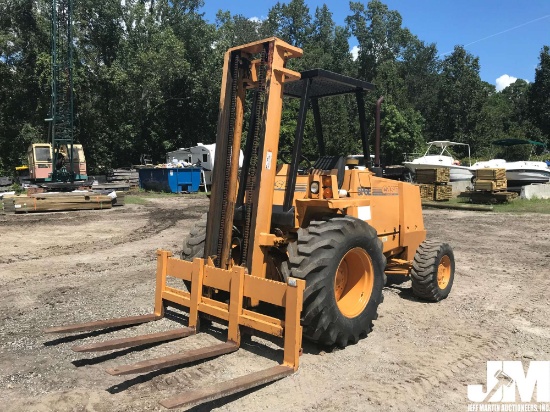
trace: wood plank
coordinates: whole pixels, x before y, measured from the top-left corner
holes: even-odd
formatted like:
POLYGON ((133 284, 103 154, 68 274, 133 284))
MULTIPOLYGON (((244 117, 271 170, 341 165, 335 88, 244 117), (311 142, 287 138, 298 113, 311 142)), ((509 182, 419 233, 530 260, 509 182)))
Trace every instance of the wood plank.
POLYGON ((292 368, 283 365, 279 365, 268 369, 253 373, 207 387, 192 391, 166 399, 160 402, 161 405, 169 409, 194 405, 218 399, 268 383, 281 379, 294 373, 292 368))
POLYGON ((106 372, 114 376, 143 373, 168 367, 186 364, 196 361, 211 358, 236 351, 238 347, 235 343, 229 342, 224 343, 194 350, 152 359, 128 365, 119 366, 114 368, 106 369, 106 372))
POLYGON ((115 339, 102 342, 85 345, 81 345, 73 347, 72 350, 76 352, 97 352, 132 347, 159 342, 163 342, 183 338, 192 335, 196 333, 194 328, 183 327, 185 328, 179 328, 174 330, 125 338, 115 339))
POLYGON ((103 202, 105 203, 84 204, 64 203, 48 204, 50 205, 40 204, 34 205, 29 203, 25 204, 15 205, 14 208, 15 208, 17 212, 18 210, 31 212, 36 211, 44 211, 67 210, 79 210, 102 209, 109 209, 113 206, 111 202, 103 202))
POLYGON ((30 199, 24 202, 19 201, 15 202, 13 208, 16 213, 28 213, 39 212, 58 211, 81 210, 110 209, 112 208, 112 204, 111 200, 107 201, 91 202, 57 202, 37 200, 36 203, 30 199))
POLYGON ((163 317, 153 314, 146 314, 148 315, 143 315, 110 319, 90 322, 48 328, 44 330, 44 333, 65 333, 85 331, 89 331, 107 328, 130 325, 145 323, 161 319, 163 317))

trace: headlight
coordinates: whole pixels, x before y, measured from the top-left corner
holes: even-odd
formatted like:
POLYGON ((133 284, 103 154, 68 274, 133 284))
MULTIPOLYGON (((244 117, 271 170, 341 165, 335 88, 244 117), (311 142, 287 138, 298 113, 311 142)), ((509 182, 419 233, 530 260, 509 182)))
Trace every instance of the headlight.
POLYGON ((310 186, 310 192, 313 194, 318 194, 319 192, 319 182, 317 181, 313 181, 310 186))

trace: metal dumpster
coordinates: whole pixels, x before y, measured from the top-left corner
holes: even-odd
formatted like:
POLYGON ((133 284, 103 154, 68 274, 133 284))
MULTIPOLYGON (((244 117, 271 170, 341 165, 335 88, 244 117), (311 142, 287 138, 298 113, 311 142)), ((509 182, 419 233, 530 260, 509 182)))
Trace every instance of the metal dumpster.
POLYGON ((145 168, 139 169, 139 183, 141 188, 148 190, 170 192, 174 193, 189 192, 198 192, 201 178, 201 168, 193 167, 187 168, 145 168))

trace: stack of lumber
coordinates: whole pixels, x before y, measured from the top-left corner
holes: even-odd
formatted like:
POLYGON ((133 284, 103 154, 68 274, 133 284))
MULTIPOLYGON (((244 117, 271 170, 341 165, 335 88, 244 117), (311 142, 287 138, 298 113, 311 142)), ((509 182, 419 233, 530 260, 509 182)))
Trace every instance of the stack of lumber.
POLYGON ((139 172, 134 169, 115 169, 110 171, 107 175, 107 182, 111 183, 122 184, 128 184, 130 188, 139 186, 139 172))
POLYGON ((415 173, 416 173, 416 179, 417 183, 426 184, 447 184, 450 180, 450 168, 434 168, 432 169, 417 169, 415 173))
POLYGON ((448 184, 450 180, 450 168, 433 168, 431 169, 416 169, 416 180, 420 187, 421 199, 427 200, 444 201, 451 199, 452 195, 452 187, 448 184))
POLYGON ((3 207, 4 213, 28 213, 58 211, 82 210, 105 209, 110 209, 112 206, 112 200, 109 196, 90 192, 85 193, 71 192, 69 193, 46 193, 27 195, 9 196, 3 198, 3 207))
POLYGON ((502 180, 493 181, 489 180, 480 180, 476 179, 474 183, 474 191, 487 191, 491 192, 502 191, 507 191, 507 183, 506 179, 502 180))
POLYGON ((434 196, 435 186, 432 184, 419 184, 420 190, 421 199, 432 200, 434 196))
POLYGON ((435 185, 434 198, 432 198, 436 201, 446 201, 452 198, 452 186, 448 185, 435 185))
POLYGON ((490 192, 505 191, 507 190, 507 184, 506 173, 505 169, 501 168, 489 168, 485 169, 479 169, 475 171, 474 191, 486 191, 490 192))
POLYGON ((461 193, 460 197, 468 198, 471 203, 488 203, 492 204, 508 202, 518 197, 517 193, 509 192, 507 190, 506 170, 502 168, 487 168, 485 169, 479 169, 475 171, 474 187, 473 190, 461 193))
POLYGON ((476 172, 476 177, 477 179, 488 180, 499 180, 506 179, 506 170, 503 168, 486 168, 482 169, 477 169, 476 172))

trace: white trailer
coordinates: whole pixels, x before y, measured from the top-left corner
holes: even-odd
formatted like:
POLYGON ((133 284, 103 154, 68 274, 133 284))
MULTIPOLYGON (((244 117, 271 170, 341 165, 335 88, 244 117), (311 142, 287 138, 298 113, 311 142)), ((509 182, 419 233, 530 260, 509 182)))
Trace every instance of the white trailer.
MULTIPOLYGON (((211 144, 205 145, 199 142, 196 146, 188 148, 183 148, 167 153, 166 158, 166 163, 178 164, 182 164, 185 166, 200 166, 203 170, 203 175, 204 183, 208 188, 212 183, 212 171, 214 166, 215 152, 216 144, 211 144)), ((241 149, 239 159, 239 167, 242 167, 243 158, 244 158, 242 150, 241 149)))

